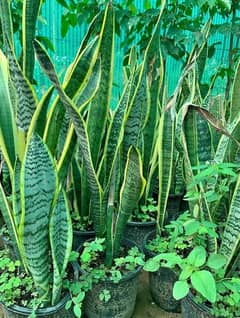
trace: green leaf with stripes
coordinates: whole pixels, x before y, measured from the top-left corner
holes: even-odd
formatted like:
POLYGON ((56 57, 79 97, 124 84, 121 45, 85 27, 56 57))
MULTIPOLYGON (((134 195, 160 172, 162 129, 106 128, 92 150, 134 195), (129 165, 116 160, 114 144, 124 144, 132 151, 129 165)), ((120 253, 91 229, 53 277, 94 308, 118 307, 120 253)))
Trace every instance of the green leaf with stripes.
POLYGON ((161 16, 159 16, 154 32, 151 38, 147 49, 146 58, 147 76, 150 101, 149 109, 147 114, 145 123, 143 131, 144 144, 143 157, 143 172, 148 182, 149 181, 150 163, 153 152, 155 134, 157 126, 157 120, 159 116, 158 112, 159 104, 159 95, 163 80, 163 73, 164 75, 163 67, 163 63, 162 56, 160 50, 160 28, 161 16))
MULTIPOLYGON (((79 164, 75 157, 72 161, 72 170, 71 168, 72 173, 73 191, 74 192, 73 195, 74 196, 73 203, 73 208, 75 213, 79 216, 80 216, 80 211, 82 216, 81 205, 81 169, 79 164)), ((84 213, 83 214, 84 216, 84 213)))
POLYGON ((220 253, 227 257, 227 261, 225 266, 225 270, 228 270, 227 269, 232 262, 234 257, 237 251, 239 254, 240 232, 240 207, 239 209, 240 203, 240 175, 237 180, 236 184, 232 198, 230 207, 224 231, 220 248, 220 253))
MULTIPOLYGON (((87 84, 92 73, 93 68, 96 62, 99 43, 95 38, 82 52, 78 52, 72 64, 68 70, 67 75, 64 82, 64 89, 69 98, 73 99, 74 97, 79 95, 82 89, 84 89, 86 84, 87 84)), ((52 154, 56 153, 59 137, 66 110, 58 96, 57 96, 53 102, 50 109, 49 113, 46 127, 44 135, 44 139, 50 150, 52 154)))
MULTIPOLYGON (((99 86, 100 80, 100 62, 98 59, 94 67, 91 75, 87 84, 80 93, 80 95, 76 94, 76 96, 72 99, 77 102, 76 106, 79 108, 79 112, 82 114, 89 105, 94 97, 96 93, 99 86)), ((60 181, 65 179, 69 167, 69 163, 74 153, 76 142, 76 134, 72 125, 71 125, 67 133, 67 137, 58 163, 58 169, 59 173, 58 173, 60 181)))
POLYGON ((113 168, 115 165, 116 157, 123 138, 124 130, 124 123, 131 96, 132 89, 134 84, 133 81, 133 77, 131 76, 127 83, 120 99, 117 107, 111 120, 106 139, 102 160, 100 167, 100 176, 101 184, 105 186, 108 184, 112 174, 113 168))
POLYGON ((11 14, 10 5, 10 1, 8 0, 0 0, 0 18, 2 26, 2 31, 5 44, 7 43, 5 42, 11 43, 11 45, 14 45, 13 34, 13 27, 11 14))
POLYGON ((88 176, 88 182, 89 188, 91 192, 91 199, 92 209, 94 212, 94 216, 93 216, 96 235, 102 237, 105 229, 104 214, 102 207, 102 189, 100 185, 92 163, 91 155, 88 137, 85 124, 83 120, 76 107, 64 92, 60 84, 53 65, 48 55, 44 49, 38 41, 34 41, 34 45, 35 51, 37 55, 38 60, 42 68, 52 82, 56 89, 62 102, 66 109, 74 125, 77 136, 79 140, 80 145, 80 149, 81 155, 83 159, 83 163, 86 167, 86 169, 88 176))
POLYGON ((128 151, 130 146, 134 146, 137 147, 141 143, 142 133, 141 135, 146 119, 146 115, 148 112, 149 104, 147 98, 147 73, 143 63, 135 76, 136 87, 133 93, 133 95, 129 105, 128 110, 126 117, 124 130, 123 147, 123 165, 125 165, 126 160, 128 151))
POLYGON ((62 282, 65 274, 68 261, 71 252, 72 246, 72 228, 70 212, 66 195, 62 189, 58 196, 56 204, 53 210, 51 215, 49 231, 51 247, 53 262, 53 277, 52 306, 58 303, 60 299, 61 295, 62 282))
POLYGON ((196 113, 193 109, 189 108, 185 108, 187 112, 184 117, 183 128, 186 140, 187 148, 188 153, 191 164, 191 166, 198 166, 199 164, 198 151, 198 135, 197 124, 196 113))
POLYGON ((114 59, 114 27, 115 29, 114 20, 114 11, 112 5, 108 4, 106 8, 103 20, 100 40, 101 40, 99 51, 99 57, 101 60, 101 81, 100 86, 96 95, 91 104, 87 120, 87 125, 93 163, 95 170, 99 162, 99 157, 101 146, 105 132, 108 112, 110 107, 110 102, 112 90, 113 73, 114 59))
POLYGON ((86 107, 88 105, 92 99, 96 94, 99 88, 101 77, 101 64, 100 59, 98 59, 95 64, 89 79, 86 85, 80 92, 80 93, 75 95, 74 100, 76 105, 80 110, 81 114, 86 107))
POLYGON ((174 149, 175 127, 175 121, 171 114, 171 111, 164 111, 161 116, 158 131, 157 146, 156 144, 158 155, 158 178, 159 182, 158 205, 158 209, 157 222, 159 229, 163 228, 166 210, 167 202, 171 184, 172 176, 173 159, 174 149))
POLYGON ((51 207, 53 202, 54 196, 57 186, 56 168, 48 150, 39 136, 34 133, 28 145, 21 172, 21 194, 22 212, 19 230, 20 240, 23 247, 27 265, 29 270, 38 289, 41 297, 48 303, 51 298, 50 292, 51 276, 49 269, 50 259, 49 224, 51 207))
POLYGON ((16 134, 16 127, 14 119, 14 112, 11 100, 9 89, 9 80, 8 63, 6 58, 0 49, 0 98, 1 102, 0 109, 0 147, 5 160, 8 166, 9 170, 12 175, 16 158, 15 144, 16 134))
POLYGON ((137 206, 138 202, 143 194, 146 183, 142 173, 142 162, 140 152, 134 147, 130 147, 128 152, 126 165, 124 173, 124 179, 121 187, 120 194, 119 212, 118 213, 115 225, 114 240, 114 256, 115 258, 118 254, 123 233, 126 224, 129 218, 133 211, 137 206))
POLYGON ((198 115, 196 118, 197 130, 197 135, 198 153, 198 157, 200 164, 202 163, 206 163, 207 161, 211 161, 213 158, 212 139, 212 137, 209 125, 207 121, 202 118, 198 115))
POLYGON ((17 230, 18 228, 20 223, 21 213, 21 207, 20 188, 20 178, 21 164, 19 160, 16 160, 13 177, 12 185, 12 189, 13 207, 13 211, 14 219, 16 226, 17 230))
MULTIPOLYGON (((9 62, 10 74, 13 82, 16 89, 18 99, 18 103, 16 123, 18 128, 20 132, 26 134, 27 132, 37 105, 37 98, 32 86, 29 81, 24 75, 14 53, 13 49, 9 43, 8 49, 9 47, 9 57, 8 55, 9 62)), ((24 152, 24 149, 21 150, 24 152)))
POLYGON ((33 75, 35 60, 33 47, 32 42, 36 36, 35 37, 36 30, 36 26, 37 20, 41 6, 43 1, 41 0, 23 0, 23 9, 22 16, 23 14, 22 27, 22 41, 23 63, 23 73, 26 78, 31 82, 33 81, 33 75))
POLYGON ((139 146, 143 144, 144 175, 147 177, 149 172, 149 166, 154 145, 154 132, 156 127, 158 102, 160 89, 163 77, 162 68, 162 61, 160 51, 160 43, 159 38, 160 28, 160 24, 162 13, 165 7, 165 0, 162 4, 160 13, 154 31, 144 54, 144 58, 139 70, 139 74, 137 79, 136 88, 134 92, 128 112, 128 115, 126 120, 123 144, 123 157, 126 162, 126 156, 130 145, 139 146))

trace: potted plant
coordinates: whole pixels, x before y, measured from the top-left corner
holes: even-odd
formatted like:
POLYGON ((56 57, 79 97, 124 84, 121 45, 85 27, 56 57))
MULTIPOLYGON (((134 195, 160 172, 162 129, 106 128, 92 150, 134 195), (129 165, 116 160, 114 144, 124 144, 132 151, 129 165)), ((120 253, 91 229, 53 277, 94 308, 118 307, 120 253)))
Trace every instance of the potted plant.
POLYGON ((155 259, 155 263, 158 259, 159 263, 163 262, 166 266, 173 267, 179 267, 180 271, 178 279, 174 284, 173 289, 173 295, 176 300, 182 299, 182 314, 184 318, 197 317, 202 317, 206 318, 215 317, 237 317, 240 309, 238 300, 239 294, 240 282, 238 277, 225 277, 224 268, 226 264, 226 257, 221 254, 213 253, 208 253, 206 249, 201 245, 196 245, 186 257, 181 257, 176 253, 169 254, 165 253, 158 255, 155 259))
POLYGON ((201 245, 196 245, 187 256, 181 257, 176 253, 163 253, 156 256, 154 262, 161 263, 170 268, 178 267, 180 270, 178 279, 175 282, 173 288, 173 297, 177 300, 183 299, 182 302, 182 313, 183 317, 202 317, 206 318, 215 317, 236 317, 237 312, 239 312, 239 304, 237 300, 237 295, 240 286, 238 277, 234 278, 235 277, 224 278, 224 267, 226 263, 226 259, 222 254, 212 253, 208 253, 206 249, 201 245))
MULTIPOLYGON (((165 111, 159 108, 160 92, 162 88, 163 76, 164 73, 162 57, 160 47, 160 36, 161 14, 160 12, 156 26, 145 51, 142 62, 139 67, 140 75, 137 83, 140 87, 131 101, 132 105, 127 114, 123 139, 123 151, 125 152, 129 144, 133 143, 140 146, 140 149, 143 160, 143 174, 147 181, 147 184, 142 198, 138 206, 134 211, 126 226, 125 236, 133 240, 141 247, 143 246, 143 240, 145 235, 150 232, 156 227, 157 209, 157 200, 153 199, 154 185, 158 174, 156 161, 153 160, 157 146, 157 140, 160 113, 165 111), (131 131, 136 125, 139 127, 137 132, 134 136, 131 131)), ((129 65, 136 65, 134 52, 130 52, 129 65)), ((161 13, 164 8, 164 2, 162 2, 161 13)), ((130 75, 135 68, 130 68, 130 75)))
MULTIPOLYGON (((7 315, 14 315, 18 317, 28 316, 34 310, 37 315, 42 313, 41 309, 36 309, 38 306, 48 308, 43 311, 46 317, 57 317, 62 315, 71 316, 71 314, 66 312, 64 308, 64 303, 67 299, 62 297, 62 284, 66 271, 67 264, 71 249, 72 237, 72 232, 70 214, 65 194, 57 182, 56 168, 52 159, 46 147, 38 135, 33 134, 27 145, 22 164, 18 172, 21 179, 20 195, 17 199, 17 192, 13 188, 12 193, 14 198, 12 203, 6 196, 2 187, 0 187, 1 205, 1 210, 13 245, 17 255, 21 262, 22 268, 22 272, 19 277, 25 274, 34 284, 36 292, 32 294, 37 296, 37 307, 33 308, 29 308, 33 303, 31 298, 26 305, 27 308, 20 306, 15 306, 14 302, 14 298, 8 301, 7 304, 2 303, 4 311, 7 315), (20 210, 15 210, 17 205, 20 210), (55 311, 58 307, 59 312, 55 311)), ((13 173, 16 179, 16 168, 13 173)), ((1 278, 6 277, 3 271, 1 278)), ((12 274, 14 279, 15 270, 12 274)))
MULTIPOLYGON (((205 217, 215 220, 218 225, 217 229, 219 236, 217 240, 212 237, 208 237, 208 250, 196 245, 193 250, 188 256, 183 259, 176 259, 181 269, 181 274, 173 289, 173 294, 177 300, 185 297, 182 302, 182 310, 184 317, 194 317, 198 316, 207 317, 235 317, 239 309, 235 296, 239 287, 239 283, 234 276, 237 276, 236 267, 237 261, 239 257, 239 235, 238 222, 236 222, 237 208, 237 203, 239 195, 239 178, 238 171, 239 167, 238 163, 228 162, 223 162, 225 155, 225 151, 228 146, 228 140, 225 136, 220 138, 220 142, 222 154, 216 152, 219 162, 206 165, 201 165, 190 168, 190 172, 187 176, 191 176, 188 186, 189 191, 186 196, 190 202, 202 207, 205 217), (222 201, 227 202, 227 214, 219 209, 222 201), (206 285, 206 281, 211 283, 206 285)), ((186 156, 189 156, 190 151, 186 152, 186 156)), ((235 121, 233 126, 237 125, 235 121)), ((185 161, 189 164, 189 160, 185 161)), ((227 133, 222 129, 225 134, 227 133)))
POLYGON ((106 248, 105 239, 97 239, 89 241, 84 243, 80 250, 80 255, 76 253, 75 258, 79 264, 81 273, 80 280, 69 285, 72 297, 67 304, 69 308, 73 306, 76 316, 80 317, 83 312, 89 317, 109 316, 110 317, 131 317, 134 309, 137 291, 138 275, 144 263, 144 256, 134 244, 133 242, 126 240, 120 249, 119 257, 114 258, 111 268, 106 266, 101 260, 106 254, 106 248))
POLYGON ((143 247, 144 237, 155 229, 156 229, 157 204, 156 201, 155 202, 153 198, 148 198, 146 203, 144 204, 139 204, 139 205, 132 214, 127 223, 124 235, 127 238, 135 242, 138 246, 142 248, 143 247))
MULTIPOLYGON (((65 185, 69 202, 70 198, 67 177, 71 164, 71 160, 76 148, 76 135, 71 126, 68 130, 69 120, 66 119, 66 112, 64 107, 61 103, 58 96, 54 98, 49 106, 53 90, 54 89, 50 88, 39 103, 37 113, 40 119, 36 123, 36 131, 43 139, 54 158, 58 159, 57 166, 59 181, 65 185)), ((76 100, 77 107, 84 111, 91 100, 95 96, 99 83, 100 68, 99 59, 97 62, 97 55, 101 41, 102 36, 95 38, 87 43, 91 33, 91 25, 88 32, 82 42, 73 63, 69 66, 64 79, 64 88, 69 97, 76 100)), ((12 23, 11 18, 11 13, 6 2, 4 0, 1 4, 3 31, 5 35, 5 45, 6 49, 11 43, 12 50, 6 50, 6 55, 10 58, 16 56, 11 28, 12 23)), ((23 53, 25 63, 31 60, 31 64, 33 69, 32 60, 33 50, 32 41, 35 36, 34 31, 26 34, 31 38, 23 37, 26 42, 23 53)), ((23 1, 23 10, 36 10, 31 17, 33 21, 28 20, 24 22, 23 29, 25 33, 29 27, 28 23, 34 23, 37 18, 39 11, 33 1, 23 1)), ((16 78, 16 74, 22 71, 15 57, 15 63, 10 66, 11 75, 16 78)), ((26 110, 32 114, 38 103, 35 93, 26 110)), ((22 89, 18 87, 17 94, 24 96, 22 89)), ((35 91, 32 85, 29 90, 31 91, 29 96, 35 91)), ((27 100, 21 99, 22 104, 27 100)), ((18 86, 24 86, 18 82, 18 86)), ((29 130, 26 127, 20 129, 29 130)), ((29 82, 28 76, 25 80, 29 82)), ((24 154, 24 149, 20 151, 24 154)), ((17 122, 21 122, 20 118, 17 122)), ((70 208, 73 206, 70 203, 70 208)), ((18 112, 19 114, 24 112, 18 112)), ((41 39, 40 35, 38 38, 41 39)))
MULTIPOLYGON (((143 177, 141 156, 139 151, 134 145, 138 131, 126 134, 135 140, 128 139, 128 143, 124 142, 124 135, 126 127, 121 123, 125 123, 127 117, 131 111, 126 112, 127 103, 135 80, 135 76, 130 76, 122 97, 111 121, 106 136, 106 142, 103 151, 102 160, 99 171, 96 170, 91 151, 89 135, 85 122, 73 101, 64 92, 57 76, 53 65, 49 57, 44 49, 38 41, 34 41, 34 46, 36 54, 41 66, 55 87, 62 102, 65 107, 67 112, 73 123, 75 131, 80 143, 80 154, 83 165, 87 175, 88 186, 91 191, 90 196, 93 223, 97 238, 104 238, 106 247, 105 258, 105 266, 111 268, 115 257, 117 257, 122 245, 123 232, 128 219, 135 208, 144 191, 145 181, 143 177), (124 165, 122 170, 121 160, 119 167, 120 151, 121 147, 125 149, 123 159, 124 165)), ((134 99, 129 106, 132 111, 132 106, 137 107, 137 98, 140 94, 139 90, 143 75, 140 76, 136 91, 134 89, 134 99)), ((141 75, 144 69, 142 65, 140 72, 141 75)), ((107 6, 107 10, 111 10, 111 6, 107 6)), ((94 288, 89 293, 94 292, 94 288)), ((126 317, 129 317, 130 311, 126 317)), ((83 296, 79 296, 79 300, 83 296)))
POLYGON ((197 243, 202 245, 200 246, 207 246, 207 237, 210 236, 215 238, 217 235, 215 231, 216 224, 199 219, 196 214, 195 218, 191 216, 189 212, 185 212, 177 218, 177 219, 164 227, 161 236, 154 233, 152 233, 145 238, 145 246, 146 254, 149 258, 145 264, 144 269, 149 272, 150 291, 154 302, 166 311, 176 312, 180 312, 180 302, 174 299, 172 295, 174 283, 178 279, 179 273, 178 267, 173 265, 171 269, 166 265, 167 261, 165 257, 169 256, 169 258, 173 257, 173 261, 176 254, 177 259, 180 257, 186 257, 197 243))
MULTIPOLYGON (((10 192, 0 185, 0 197, 1 211, 14 251, 14 257, 21 262, 21 273, 33 281, 37 297, 37 307, 33 308, 15 308, 13 299, 10 307, 4 305, 4 311, 10 315, 15 313, 17 317, 28 316, 35 309, 37 315, 45 317, 72 316, 71 311, 67 312, 64 307, 67 300, 67 290, 63 288, 63 280, 67 271, 67 266, 72 244, 72 227, 68 200, 64 188, 69 163, 67 159, 74 147, 64 148, 64 153, 59 157, 57 150, 62 146, 57 142, 53 145, 48 141, 57 138, 57 133, 52 135, 56 123, 53 113, 61 108, 58 96, 50 106, 52 87, 47 91, 39 102, 33 88, 30 83, 33 77, 34 55, 32 44, 35 28, 24 37, 23 63, 26 67, 21 67, 16 57, 14 46, 10 5, 8 1, 0 1, 2 27, 4 38, 5 55, 0 50, 0 92, 2 101, 1 106, 1 120, 0 124, 2 137, 0 143, 1 152, 8 171, 10 182, 10 192), (48 106, 52 111, 47 113, 48 106)), ((86 55, 93 43, 78 53, 75 60, 71 65, 64 83, 66 91, 77 98, 80 93, 85 102, 91 99, 94 93, 82 94, 81 86, 83 82, 88 84, 97 58, 86 60, 86 55), (79 78, 79 66, 81 70, 81 78, 79 78), (86 66, 83 70, 80 65, 86 66)), ((31 17, 25 21, 24 19, 23 34, 29 27, 29 23, 33 27, 37 18, 41 2, 25 0, 23 4, 24 17, 31 17)), ((30 297, 27 306, 32 304, 30 297)), ((62 123, 58 120, 57 125, 62 123)))

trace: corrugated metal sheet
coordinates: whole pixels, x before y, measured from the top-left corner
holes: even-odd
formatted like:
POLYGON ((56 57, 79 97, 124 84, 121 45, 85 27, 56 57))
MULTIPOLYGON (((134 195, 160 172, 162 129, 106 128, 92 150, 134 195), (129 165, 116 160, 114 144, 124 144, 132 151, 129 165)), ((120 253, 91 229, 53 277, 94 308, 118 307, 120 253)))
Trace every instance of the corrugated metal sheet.
MULTIPOLYGON (((42 11, 42 15, 47 22, 44 24, 39 22, 38 30, 38 34, 45 35, 50 38, 54 45, 55 49, 55 53, 52 55, 57 69, 59 73, 63 73, 71 62, 75 55, 86 30, 87 26, 71 28, 67 35, 63 40, 61 37, 61 16, 64 9, 55 1, 50 0, 46 0, 42 11)), ((219 42, 219 43, 216 47, 216 52, 213 58, 209 60, 207 67, 207 71, 204 78, 207 81, 219 66, 227 66, 228 61, 229 41, 230 36, 224 36, 219 34, 211 38, 210 43, 219 42)), ((113 105, 115 105, 118 99, 119 92, 122 88, 122 67, 121 67, 123 56, 123 51, 120 47, 120 39, 116 36, 115 49, 115 63, 114 80, 113 105)), ((168 84, 169 96, 173 91, 174 89, 180 74, 182 65, 171 57, 169 55, 166 65, 166 73, 168 84)), ((38 78, 41 86, 41 90, 44 91, 48 85, 45 76, 40 75, 38 78)), ((221 92, 224 87, 225 81, 220 79, 218 79, 216 86, 215 93, 221 92)), ((143 1, 139 1, 135 0, 135 4, 139 9, 144 10, 143 1)), ((220 16, 216 16, 213 22, 216 23, 222 23, 226 22, 220 16)), ((152 0, 152 6, 156 7, 156 0, 152 0)), ((39 68, 37 71, 39 75, 40 71, 39 68)), ((193 14, 197 14, 196 10, 193 14)))

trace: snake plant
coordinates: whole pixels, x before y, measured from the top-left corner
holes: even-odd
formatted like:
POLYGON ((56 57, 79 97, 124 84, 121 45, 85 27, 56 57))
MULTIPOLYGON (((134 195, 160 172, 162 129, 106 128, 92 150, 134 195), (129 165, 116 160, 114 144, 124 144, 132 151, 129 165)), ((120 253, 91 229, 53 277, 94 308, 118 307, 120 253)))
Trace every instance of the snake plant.
POLYGON ((109 105, 112 87, 113 57, 111 53, 113 49, 114 19, 113 7, 108 3, 103 19, 102 32, 98 53, 101 65, 101 79, 99 88, 86 114, 76 106, 76 100, 69 98, 60 82, 50 58, 45 50, 38 41, 34 41, 35 52, 42 68, 54 86, 62 103, 65 107, 66 111, 74 126, 78 140, 80 161, 74 163, 81 181, 81 190, 90 189, 88 198, 84 197, 85 203, 81 202, 81 206, 90 207, 95 230, 97 237, 106 237, 107 253, 107 265, 111 264, 113 257, 117 255, 121 242, 124 227, 132 211, 136 206, 143 193, 145 185, 142 168, 142 161, 138 143, 139 127, 141 116, 138 117, 139 124, 131 130, 131 136, 137 136, 133 141, 126 143, 124 138, 126 134, 126 129, 130 116, 130 110, 134 106, 139 114, 148 112, 141 107, 146 107, 142 98, 142 94, 146 95, 146 76, 150 58, 145 58, 145 62, 128 79, 118 105, 113 115, 109 119, 109 105))
MULTIPOLYGON (((182 124, 181 141, 184 151, 184 158, 187 183, 191 192, 199 193, 198 198, 193 202, 199 206, 207 218, 216 222, 225 222, 222 235, 218 242, 210 242, 209 249, 215 252, 219 250, 222 254, 226 256, 225 275, 232 275, 239 265, 240 256, 239 243, 240 234, 239 221, 239 206, 238 208, 240 185, 240 178, 238 174, 235 183, 231 185, 227 191, 221 193, 217 200, 208 200, 204 195, 204 183, 196 184, 195 177, 199 172, 200 163, 204 164, 213 162, 216 165, 225 165, 225 167, 239 163, 238 154, 240 145, 239 140, 239 127, 240 114, 237 107, 239 98, 239 77, 240 67, 238 63, 236 68, 231 97, 228 105, 230 109, 230 116, 226 110, 220 111, 223 115, 223 120, 221 121, 215 117, 207 107, 199 106, 191 104, 185 104, 179 114, 179 118, 182 124), (205 137, 197 127, 197 113, 202 116, 205 127, 207 122, 208 130, 204 129, 204 134, 208 134, 208 141, 202 149, 202 142, 205 137), (228 200, 227 209, 226 214, 222 207, 221 202, 228 200), (213 130, 218 131, 219 137, 213 139, 213 130), (200 157, 203 152, 209 156, 200 157), (209 141, 211 146, 209 148, 209 141)), ((208 186, 208 190, 212 193, 218 193, 218 186, 222 176, 220 174, 212 178, 208 186)), ((206 99, 201 102, 206 105, 209 99, 206 99)))
MULTIPOLYGON (((0 93, 4 98, 1 104, 1 111, 9 114, 8 123, 12 123, 8 126, 1 124, 1 135, 6 137, 1 139, 0 144, 3 156, 7 163, 9 168, 12 186, 11 197, 7 196, 1 184, 0 187, 0 199, 1 211, 17 254, 20 258, 26 271, 31 274, 44 304, 55 304, 59 299, 61 293, 62 281, 66 268, 71 249, 72 239, 72 231, 70 213, 65 193, 58 181, 56 164, 43 141, 33 128, 37 118, 38 108, 44 104, 40 102, 30 121, 30 128, 26 133, 26 144, 19 157, 18 151, 13 152, 5 145, 12 141, 13 145, 18 145, 18 130, 13 102, 9 88, 13 83, 8 69, 9 65, 7 60, 1 51, 0 55, 1 83, 0 93), (53 272, 49 269, 53 266, 53 272), (13 139, 8 138, 13 135, 13 139)), ((24 85, 23 77, 17 80, 24 85)), ((17 106, 21 107, 19 100, 17 106)))
MULTIPOLYGON (((62 149, 57 137, 65 116, 59 116, 56 129, 56 111, 65 109, 57 96, 51 103, 53 88, 51 86, 39 101, 32 84, 34 69, 34 54, 32 41, 35 36, 35 24, 42 1, 28 0, 23 0, 23 54, 22 63, 17 59, 16 55, 10 6, 10 1, 0 0, 0 7, 1 19, 4 38, 4 53, 0 50, 0 94, 1 98, 0 113, 0 147, 3 159, 6 164, 10 178, 11 189, 9 194, 1 183, 0 188, 0 208, 16 253, 20 259, 26 272, 32 276, 41 301, 44 306, 57 304, 61 295, 62 285, 72 245, 72 228, 69 204, 64 188, 67 173, 71 157, 77 140, 73 130, 70 126, 67 140, 62 151, 58 153, 55 149, 62 149), (55 143, 50 143, 50 134, 53 138, 55 143)), ((97 52, 99 48, 99 41, 97 37, 85 45, 80 47, 75 59, 68 69, 63 83, 64 89, 77 103, 79 109, 84 109, 95 95, 99 82, 99 60, 97 60, 97 52)))

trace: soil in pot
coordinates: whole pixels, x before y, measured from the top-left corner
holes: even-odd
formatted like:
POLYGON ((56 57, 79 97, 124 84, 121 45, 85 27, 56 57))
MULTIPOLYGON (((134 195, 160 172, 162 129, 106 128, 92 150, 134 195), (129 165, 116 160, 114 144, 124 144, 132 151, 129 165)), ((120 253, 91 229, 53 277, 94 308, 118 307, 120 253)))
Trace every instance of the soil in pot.
POLYGON ((203 304, 197 304, 194 300, 192 295, 190 293, 188 296, 183 299, 181 303, 182 313, 182 318, 214 318, 214 317, 210 312, 209 308, 203 304))

